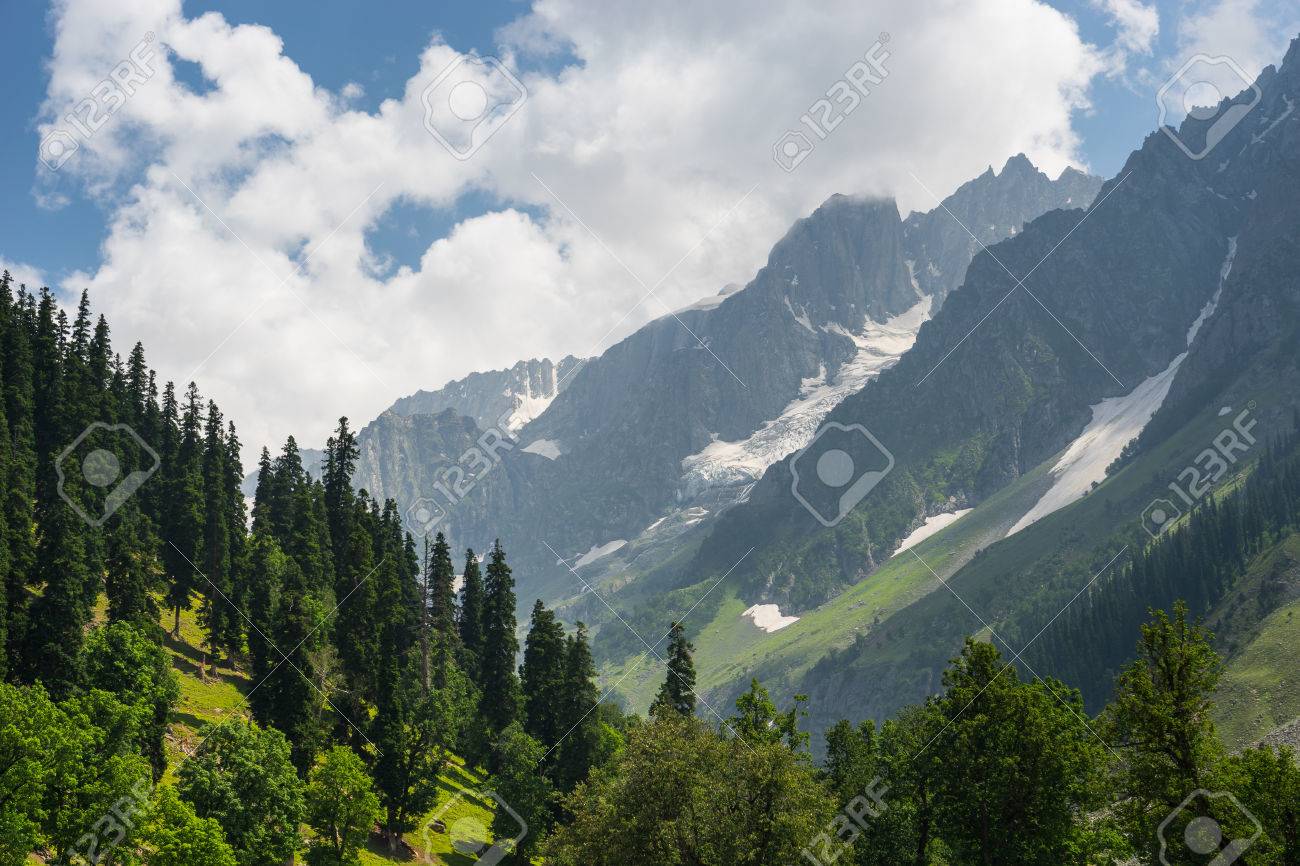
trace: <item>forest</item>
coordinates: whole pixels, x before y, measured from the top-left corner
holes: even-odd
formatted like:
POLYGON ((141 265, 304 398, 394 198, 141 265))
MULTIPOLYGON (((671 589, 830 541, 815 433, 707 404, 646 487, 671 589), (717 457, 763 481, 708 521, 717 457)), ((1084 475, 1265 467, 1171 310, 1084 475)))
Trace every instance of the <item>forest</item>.
POLYGON ((568 627, 539 600, 526 624, 517 622, 516 578, 501 546, 454 552, 441 535, 418 540, 404 528, 395 501, 378 502, 352 484, 358 445, 345 417, 337 422, 319 480, 307 473, 293 437, 275 457, 263 449, 251 509, 244 500, 237 427, 194 385, 159 384, 138 343, 122 358, 86 296, 69 316, 48 290, 33 292, 0 279, 0 576, 0 861, 12 863, 274 866, 302 857, 312 865, 433 859, 422 840, 461 831, 440 817, 449 797, 440 777, 452 765, 474 768, 486 782, 473 794, 492 817, 481 839, 466 839, 444 862, 591 864, 963 864, 1300 863, 1300 768, 1287 747, 1226 750, 1210 717, 1221 664, 1198 617, 1260 543, 1294 527, 1300 501, 1294 437, 1275 444, 1248 485, 1197 510, 1187 526, 1163 535, 1116 580, 1129 588, 1072 612, 1046 647, 1071 645, 1081 668, 1114 671, 1110 701, 1090 713, 1079 690, 1053 678, 1028 678, 992 644, 971 638, 946 670, 939 693, 887 720, 845 720, 826 732, 802 730, 805 698, 780 707, 758 680, 723 714, 696 691, 692 645, 680 623, 670 628, 663 684, 646 718, 628 713, 601 693, 585 626, 568 627), (203 636, 194 672, 204 682, 235 669, 248 677, 238 708, 189 737, 176 736, 182 680, 171 652, 191 612, 203 636), (825 738, 825 761, 812 760, 811 738, 825 738))

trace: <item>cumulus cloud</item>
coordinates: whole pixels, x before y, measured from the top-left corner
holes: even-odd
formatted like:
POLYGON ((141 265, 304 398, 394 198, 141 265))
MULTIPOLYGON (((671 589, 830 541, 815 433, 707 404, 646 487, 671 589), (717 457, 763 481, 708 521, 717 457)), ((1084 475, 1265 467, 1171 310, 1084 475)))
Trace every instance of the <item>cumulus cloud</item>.
POLYGON ((1092 6, 1104 12, 1116 31, 1116 41, 1104 52, 1108 62, 1108 75, 1115 77, 1121 76, 1127 71, 1130 58, 1136 55, 1151 55, 1160 29, 1158 8, 1154 2, 1147 4, 1137 0, 1092 0, 1092 6))
POLYGON ((12 290, 16 291, 19 286, 25 285, 29 291, 34 291, 47 285, 44 275, 38 268, 0 256, 0 273, 9 272, 12 282, 12 290))
MULTIPOLYGON (((304 443, 319 442, 339 414, 366 421, 399 395, 521 358, 597 352, 651 318, 751 277, 789 224, 835 192, 896 195, 903 211, 935 204, 922 185, 941 193, 1021 150, 1051 174, 1080 159, 1071 114, 1087 105, 1087 86, 1108 62, 1067 16, 1035 0, 955 0, 922 6, 891 0, 839 0, 815 5, 769 2, 638 4, 541 0, 501 34, 498 55, 528 91, 522 107, 470 159, 456 159, 425 129, 424 89, 466 55, 436 38, 421 53, 419 72, 372 113, 355 107, 356 88, 333 93, 312 82, 269 28, 231 24, 215 12, 187 19, 178 0, 63 0, 55 8, 56 40, 41 133, 60 129, 64 115, 148 37, 155 46, 149 79, 58 169, 109 200, 112 214, 98 269, 71 278, 68 288, 88 286, 122 343, 141 338, 164 377, 194 378, 237 421, 249 445, 274 444, 292 432, 304 443), (388 274, 366 234, 394 205, 446 209, 473 190, 503 201, 501 208, 465 219, 442 238, 431 238, 417 265, 388 274), (822 100, 879 39, 888 72, 795 171, 787 174, 772 159, 772 144, 822 100)), ((1141 3, 1109 0, 1126 15, 1141 3)), ((1133 15, 1135 44, 1141 44, 1141 16, 1133 15)))

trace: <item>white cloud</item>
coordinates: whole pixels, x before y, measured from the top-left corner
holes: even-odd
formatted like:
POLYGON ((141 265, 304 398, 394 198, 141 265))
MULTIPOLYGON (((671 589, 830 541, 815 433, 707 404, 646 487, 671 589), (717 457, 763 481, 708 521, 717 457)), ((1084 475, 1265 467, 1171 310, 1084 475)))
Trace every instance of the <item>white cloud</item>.
POLYGON ((1130 58, 1134 55, 1151 55, 1160 29, 1159 13, 1155 3, 1146 4, 1138 0, 1091 0, 1092 6, 1105 13, 1116 31, 1116 40, 1105 52, 1109 67, 1108 74, 1114 78, 1126 74, 1130 58))
POLYGON ((46 277, 38 268, 0 256, 0 273, 8 270, 12 281, 12 291, 16 292, 20 285, 25 285, 29 291, 35 291, 47 285, 46 277))
MULTIPOLYGON (((1230 56, 1253 80, 1268 64, 1277 64, 1300 23, 1300 14, 1292 0, 1269 2, 1262 0, 1217 0, 1205 4, 1194 14, 1187 16, 1178 28, 1178 45, 1183 58, 1198 53, 1213 57, 1230 56)), ((1225 95, 1234 95, 1240 88, 1235 77, 1228 75, 1222 84, 1226 84, 1225 95)))
POLYGON ((940 194, 1021 150, 1052 174, 1079 158, 1071 119, 1106 60, 1065 15, 1035 0, 981 0, 922 7, 897 0, 646 5, 543 0, 501 35, 506 65, 566 50, 579 61, 557 73, 525 74, 528 102, 471 160, 454 160, 425 129, 421 92, 459 53, 440 41, 429 44, 404 92, 370 113, 352 107, 355 90, 324 91, 284 53, 282 40, 265 27, 233 26, 213 12, 187 20, 177 0, 61 0, 55 11, 56 40, 43 131, 48 131, 150 32, 158 39, 154 76, 63 166, 95 193, 117 190, 100 268, 74 277, 110 317, 119 342, 141 340, 163 376, 183 378, 197 367, 200 384, 238 422, 249 445, 280 442, 291 431, 304 443, 320 442, 340 413, 364 422, 401 394, 523 357, 595 352, 654 317, 751 277, 789 224, 835 192, 896 194, 903 209, 934 206, 911 172, 940 194), (509 208, 468 219, 426 250, 418 265, 379 279, 365 232, 397 201, 441 209, 476 187, 540 214, 509 208), (774 165, 771 148, 883 33, 888 31, 888 76, 791 175, 774 165), (199 65, 208 88, 192 91, 172 66, 181 59, 199 65))

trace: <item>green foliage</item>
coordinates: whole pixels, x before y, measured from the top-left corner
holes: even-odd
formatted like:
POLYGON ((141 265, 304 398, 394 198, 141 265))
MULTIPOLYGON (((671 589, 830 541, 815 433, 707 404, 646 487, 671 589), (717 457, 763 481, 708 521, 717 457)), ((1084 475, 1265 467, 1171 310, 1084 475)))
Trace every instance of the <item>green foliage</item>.
POLYGON ((136 840, 141 866, 237 866, 236 855, 226 840, 220 825, 214 818, 199 818, 190 806, 179 797, 175 789, 169 786, 157 788, 140 823, 136 840))
POLYGON ((41 686, 25 688, 0 683, 0 861, 20 864, 42 839, 42 824, 46 817, 44 805, 46 787, 53 772, 52 758, 65 752, 60 748, 65 726, 59 724, 61 715, 41 686))
POLYGON ((81 665, 86 689, 103 689, 116 695, 120 702, 139 708, 140 726, 139 750, 150 762, 155 780, 161 777, 167 765, 164 743, 170 713, 180 699, 180 684, 167 652, 127 622, 115 622, 91 631, 88 635, 81 665))
POLYGON ((778 743, 723 736, 695 718, 667 712, 629 734, 626 748, 606 767, 597 770, 566 799, 566 809, 575 816, 571 825, 557 828, 541 851, 548 863, 623 866, 670 866, 677 864, 740 866, 798 862, 801 848, 830 821, 836 808, 827 791, 818 783, 807 758, 778 743))
POLYGON ((223 828, 240 866, 279 866, 301 847, 298 828, 304 814, 303 787, 290 760, 290 747, 282 733, 237 719, 221 725, 205 727, 202 742, 193 756, 182 763, 178 772, 180 793, 200 817, 213 819, 223 828))
POLYGON ((552 789, 550 781, 538 770, 547 750, 543 744, 525 732, 519 722, 514 722, 501 733, 496 746, 493 764, 498 768, 491 778, 495 792, 510 808, 496 807, 491 831, 497 841, 515 840, 505 862, 516 864, 529 864, 548 828, 550 819, 549 811, 552 789))
POLYGON ((321 762, 312 770, 305 796, 307 823, 316 834, 311 842, 307 856, 308 862, 317 866, 350 866, 358 862, 358 852, 367 839, 371 828, 381 815, 380 805, 363 762, 349 747, 335 746, 326 752, 321 762))
POLYGON ((1186 605, 1179 601, 1171 618, 1163 611, 1154 611, 1151 623, 1142 626, 1137 658, 1117 678, 1115 699, 1102 717, 1110 738, 1122 758, 1120 789, 1125 795, 1114 809, 1134 848, 1152 858, 1158 856, 1158 842, 1152 830, 1193 791, 1209 787, 1214 766, 1223 754, 1211 716, 1212 697, 1219 675, 1219 663, 1206 634, 1199 626, 1188 622, 1186 605))

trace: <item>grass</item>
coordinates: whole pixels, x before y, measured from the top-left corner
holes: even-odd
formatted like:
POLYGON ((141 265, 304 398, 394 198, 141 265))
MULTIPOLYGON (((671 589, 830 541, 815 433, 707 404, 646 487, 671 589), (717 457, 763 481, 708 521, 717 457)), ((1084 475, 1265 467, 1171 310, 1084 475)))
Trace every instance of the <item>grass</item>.
MULTIPOLYGON (((974 557, 976 552, 998 540, 1041 493, 1047 482, 1046 463, 991 497, 968 514, 911 549, 890 559, 871 575, 819 607, 800 614, 800 620, 774 633, 763 632, 741 615, 749 605, 724 585, 715 590, 724 596, 712 619, 692 638, 699 691, 703 694, 728 691, 756 676, 776 692, 782 692, 781 683, 793 685, 819 660, 831 651, 851 644, 858 635, 869 631, 898 611, 941 586, 937 577, 945 579, 974 557)), ((637 654, 625 664, 602 670, 602 689, 614 686, 632 710, 645 713, 663 678, 662 664, 637 654)))
POLYGON ((1300 690, 1296 689, 1300 660, 1300 570, 1300 534, 1292 534, 1251 563, 1237 598, 1229 598, 1212 626, 1235 645, 1225 664, 1217 697, 1216 720, 1228 746, 1239 749, 1258 741, 1272 730, 1300 716, 1300 690), (1266 603, 1270 597, 1278 598, 1276 606, 1266 603))
MULTIPOLYGON (((172 614, 164 610, 160 623, 168 631, 164 645, 180 678, 181 698, 173 712, 168 735, 169 768, 162 784, 174 783, 176 768, 198 743, 199 730, 206 724, 221 722, 239 715, 248 716, 245 697, 254 685, 244 670, 223 664, 214 671, 202 648, 202 631, 199 625, 197 605, 181 612, 179 637, 171 637, 172 614)), ((448 833, 417 830, 404 836, 415 854, 394 858, 388 854, 386 845, 375 835, 360 856, 363 866, 388 866, 392 864, 428 863, 467 866, 476 860, 454 849, 453 838, 491 838, 492 809, 477 794, 488 781, 480 770, 466 767, 460 757, 454 757, 438 778, 440 793, 438 805, 424 817, 423 825, 436 817, 445 823, 448 833)), ((96 620, 103 620, 104 606, 102 599, 96 610, 96 620)))

